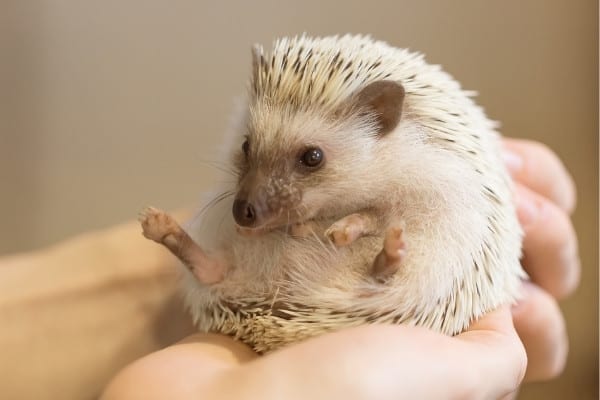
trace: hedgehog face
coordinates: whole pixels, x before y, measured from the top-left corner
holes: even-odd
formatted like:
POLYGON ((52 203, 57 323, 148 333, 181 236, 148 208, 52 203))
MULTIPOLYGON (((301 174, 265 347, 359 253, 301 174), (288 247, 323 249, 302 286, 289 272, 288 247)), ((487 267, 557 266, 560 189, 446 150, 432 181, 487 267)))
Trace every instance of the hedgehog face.
POLYGON ((331 128, 319 118, 309 117, 304 113, 298 113, 286 107, 275 110, 269 106, 268 113, 261 105, 253 108, 252 119, 248 123, 248 131, 236 155, 235 162, 238 173, 237 192, 232 211, 236 222, 240 227, 257 232, 295 223, 306 219, 306 206, 303 202, 304 193, 322 184, 328 175, 329 151, 330 143, 323 139, 331 128))
POLYGON ((322 110, 315 106, 303 107, 292 104, 273 104, 267 101, 251 102, 246 134, 234 161, 238 171, 238 185, 232 211, 238 226, 255 234, 275 228, 318 218, 334 217, 343 210, 336 209, 340 193, 354 188, 338 187, 347 181, 348 167, 357 164, 369 165, 375 155, 369 150, 374 142, 395 128, 399 122, 404 94, 403 86, 391 81, 376 81, 361 89, 335 110, 322 110))

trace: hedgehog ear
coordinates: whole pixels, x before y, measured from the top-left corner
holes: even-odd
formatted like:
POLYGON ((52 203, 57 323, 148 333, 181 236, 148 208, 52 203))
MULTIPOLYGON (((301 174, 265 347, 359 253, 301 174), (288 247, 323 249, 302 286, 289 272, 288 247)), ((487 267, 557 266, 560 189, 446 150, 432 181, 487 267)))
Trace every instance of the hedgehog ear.
POLYGON ((358 108, 370 114, 374 114, 379 127, 378 134, 382 136, 394 130, 400 121, 405 93, 404 87, 400 84, 394 81, 388 80, 382 80, 371 83, 358 92, 355 98, 358 108))

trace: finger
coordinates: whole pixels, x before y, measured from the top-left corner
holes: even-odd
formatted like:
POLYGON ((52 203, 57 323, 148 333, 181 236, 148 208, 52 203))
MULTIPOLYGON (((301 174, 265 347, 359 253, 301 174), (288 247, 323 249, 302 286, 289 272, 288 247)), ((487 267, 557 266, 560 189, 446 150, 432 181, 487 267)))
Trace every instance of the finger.
POLYGON ((522 264, 532 280, 538 285, 558 299, 563 298, 572 293, 578 285, 580 276, 580 263, 578 253, 577 238, 570 219, 561 209, 552 202, 523 186, 517 185, 515 192, 518 216, 524 231, 522 264))
POLYGON ((480 374, 484 377, 493 377, 495 394, 488 393, 484 394, 480 393, 472 398, 509 398, 518 388, 524 377, 528 361, 524 347, 518 336, 514 327, 510 310, 505 306, 484 316, 472 324, 467 331, 454 338, 471 343, 469 348, 471 355, 467 351, 463 356, 466 361, 475 365, 480 374), (477 344, 484 345, 478 347, 477 344))
POLYGON ((514 179, 532 190, 549 199, 569 214, 574 210, 576 203, 576 192, 573 180, 559 158, 546 146, 540 143, 532 141, 515 139, 504 139, 504 157, 506 165, 514 179))
POLYGON ((525 381, 535 381, 552 379, 560 374, 564 368, 568 352, 568 343, 564 319, 556 301, 548 294, 531 283, 524 283, 523 297, 512 310, 513 320, 517 331, 525 347, 528 359, 528 364, 525 376, 525 381))
POLYGON ((450 398, 499 398, 516 390, 525 373, 526 353, 514 329, 510 310, 506 308, 482 317, 467 333, 452 337, 438 334, 423 328, 387 325, 369 325, 342 330, 317 337, 269 354, 246 365, 242 370, 253 376, 252 381, 259 382, 267 377, 269 382, 268 389, 286 390, 294 388, 295 393, 300 388, 305 391, 302 396, 279 393, 271 398, 350 398, 357 399, 388 398, 427 399, 450 398))
POLYGON ((488 313, 472 323, 466 331, 455 337, 464 339, 465 338, 477 337, 481 333, 497 332, 506 335, 510 335, 514 333, 514 327, 512 321, 512 317, 506 306, 488 313))
POLYGON ((518 398, 519 390, 520 389, 518 389, 514 391, 501 398, 500 400, 514 400, 518 398))

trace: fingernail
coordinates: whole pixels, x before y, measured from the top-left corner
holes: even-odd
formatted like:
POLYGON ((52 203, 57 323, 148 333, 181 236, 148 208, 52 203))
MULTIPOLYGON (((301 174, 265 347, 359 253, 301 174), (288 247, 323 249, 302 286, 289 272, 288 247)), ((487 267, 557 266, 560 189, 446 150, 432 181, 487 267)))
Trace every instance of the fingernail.
POLYGON ((514 315, 522 311, 527 303, 527 299, 532 295, 530 294, 533 290, 533 286, 531 282, 524 280, 526 281, 522 281, 518 296, 516 303, 512 304, 511 311, 514 315))
POLYGON ((514 315, 512 316, 516 315, 522 311, 524 307, 524 302, 523 304, 522 298, 518 298, 516 302, 511 305, 511 313, 514 315))
POLYGON ((540 211, 541 205, 534 199, 520 192, 517 196, 517 215, 520 223, 524 229, 530 226, 538 220, 540 216, 540 211))
POLYGON ((511 174, 516 174, 522 169, 523 165, 523 161, 522 157, 518 154, 506 148, 504 148, 502 152, 502 157, 505 164, 507 168, 511 174))

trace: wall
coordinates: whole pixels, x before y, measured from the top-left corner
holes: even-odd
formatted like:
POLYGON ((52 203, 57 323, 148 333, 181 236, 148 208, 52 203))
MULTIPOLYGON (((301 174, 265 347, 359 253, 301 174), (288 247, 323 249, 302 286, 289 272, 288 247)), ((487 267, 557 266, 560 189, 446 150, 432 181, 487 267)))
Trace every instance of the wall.
POLYGON ((482 2, 475 0, 457 2, 437 1, 404 2, 400 1, 268 1, 231 4, 220 2, 106 0, 93 2, 8 0, 0 3, 0 209, 0 254, 37 248, 87 230, 105 227, 130 218, 147 202, 169 209, 195 203, 201 193, 217 179, 215 170, 207 165, 227 123, 234 96, 243 93, 249 70, 250 46, 254 41, 269 44, 275 36, 305 32, 321 35, 342 32, 365 32, 396 45, 423 51, 431 62, 440 63, 468 88, 480 91, 479 101, 493 118, 501 121, 505 135, 541 140, 556 150, 574 176, 579 190, 579 204, 574 216, 584 269, 582 286, 577 294, 563 303, 571 338, 571 355, 566 373, 555 382, 527 386, 522 392, 522 398, 597 398, 598 360, 597 336, 598 196, 598 3, 592 0, 482 2))

